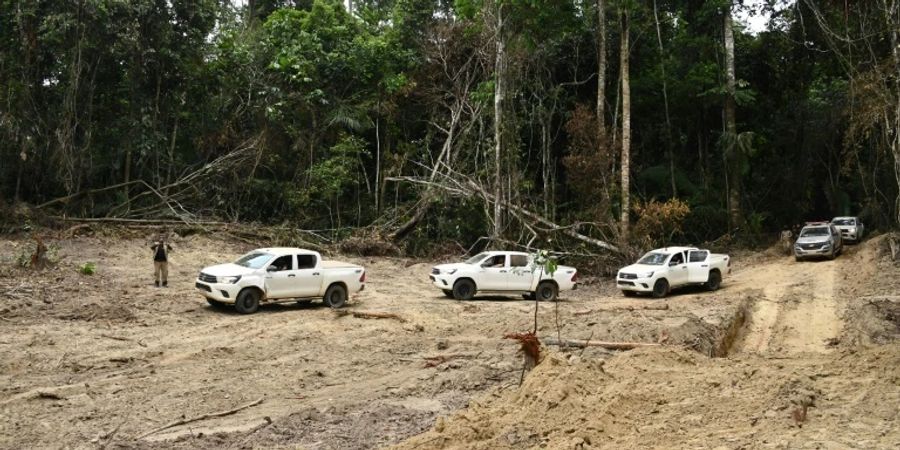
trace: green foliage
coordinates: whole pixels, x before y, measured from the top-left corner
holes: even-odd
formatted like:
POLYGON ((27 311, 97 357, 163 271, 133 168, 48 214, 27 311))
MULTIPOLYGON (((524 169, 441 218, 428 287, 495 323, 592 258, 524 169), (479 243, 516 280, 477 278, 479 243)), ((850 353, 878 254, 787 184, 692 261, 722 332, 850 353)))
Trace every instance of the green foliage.
MULTIPOLYGON (((417 204, 424 190, 396 180, 407 177, 427 178, 443 149, 455 104, 463 106, 442 164, 494 187, 492 136, 496 39, 507 43, 501 183, 511 202, 545 214, 558 223, 590 222, 579 229, 598 238, 613 231, 619 191, 618 158, 621 130, 617 129, 618 11, 628 9, 632 27, 632 192, 641 199, 670 199, 673 181, 689 212, 652 225, 640 214, 650 240, 681 239, 691 242, 714 239, 727 231, 725 168, 736 162, 748 232, 764 232, 807 218, 859 212, 874 226, 894 223, 898 190, 890 142, 897 134, 889 31, 897 28, 896 17, 883 14, 876 1, 839 4, 800 2, 776 14, 772 29, 752 33, 738 24, 735 29, 738 135, 723 134, 722 10, 735 1, 656 2, 663 52, 656 41, 653 2, 607 1, 606 123, 609 141, 597 140, 596 99, 596 2, 564 2, 553 0, 357 1, 351 14, 341 0, 260 0, 247 7, 214 0, 46 2, 0 1, 0 181, 0 198, 39 204, 56 197, 141 179, 163 195, 180 195, 167 185, 238 149, 247 147, 249 156, 192 184, 178 206, 196 215, 279 223, 288 219, 309 228, 337 228, 343 225, 395 227, 417 204), (851 34, 835 47, 833 30, 851 34), (661 92, 665 82, 670 115, 666 116, 661 92), (498 11, 505 21, 500 34, 495 30, 498 11)), ((483 201, 476 198, 441 198, 407 241, 407 251, 423 255, 434 242, 455 242, 467 249, 490 232, 483 201)), ((54 205, 54 214, 149 217, 172 213, 142 186, 85 194, 54 205)), ((516 240, 531 233, 508 216, 504 237, 516 240)))
POLYGON ((87 262, 79 266, 78 270, 82 275, 86 275, 90 276, 96 274, 96 264, 92 262, 87 262))
POLYGON ((329 156, 314 165, 309 169, 310 187, 309 191, 311 195, 318 195, 325 198, 333 198, 339 195, 348 187, 358 184, 360 180, 355 169, 358 167, 360 158, 367 155, 364 142, 356 137, 346 135, 329 150, 329 156))
POLYGON ((533 255, 531 271, 539 268, 545 273, 553 276, 557 270, 558 266, 558 263, 555 258, 550 255, 549 251, 545 250, 538 250, 533 255))

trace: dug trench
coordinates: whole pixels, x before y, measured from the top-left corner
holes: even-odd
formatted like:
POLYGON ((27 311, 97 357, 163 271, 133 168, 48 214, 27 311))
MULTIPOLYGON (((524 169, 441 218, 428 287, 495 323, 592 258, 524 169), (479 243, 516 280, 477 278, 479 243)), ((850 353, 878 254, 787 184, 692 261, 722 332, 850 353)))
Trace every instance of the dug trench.
POLYGON ((0 447, 209 448, 372 448, 396 445, 402 448, 642 447, 801 447, 810 443, 826 447, 896 448, 898 389, 895 302, 888 294, 899 290, 895 282, 871 283, 876 274, 898 275, 898 268, 883 257, 879 240, 868 241, 835 261, 801 264, 770 253, 737 254, 735 271, 720 291, 684 290, 662 300, 623 298, 607 279, 590 280, 557 303, 538 303, 538 336, 547 343, 553 338, 659 344, 622 353, 597 347, 573 348, 544 347, 544 360, 519 383, 522 362, 517 343, 502 336, 533 328, 535 303, 511 297, 487 297, 464 303, 447 299, 428 285, 427 275, 432 263, 402 258, 345 258, 367 267, 369 286, 341 313, 313 304, 267 306, 251 317, 211 309, 193 290, 193 277, 201 266, 234 258, 253 244, 194 235, 174 239, 171 289, 153 289, 145 261, 144 236, 99 228, 81 236, 49 240, 59 262, 51 269, 35 272, 15 267, 15 256, 30 248, 27 237, 0 238, 0 365, 0 447), (96 262, 96 275, 77 273, 84 262, 96 262), (379 312, 387 318, 367 318, 352 312, 379 312))

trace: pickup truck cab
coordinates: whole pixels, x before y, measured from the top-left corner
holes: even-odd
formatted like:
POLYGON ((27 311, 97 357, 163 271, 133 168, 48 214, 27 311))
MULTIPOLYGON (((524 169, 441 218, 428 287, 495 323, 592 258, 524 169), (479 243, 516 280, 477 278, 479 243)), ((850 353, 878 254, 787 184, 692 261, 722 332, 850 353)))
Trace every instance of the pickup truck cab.
POLYGON ((242 256, 233 263, 221 264, 202 269, 194 285, 212 306, 217 307, 232 303, 238 312, 247 314, 256 312, 260 304, 321 298, 329 306, 335 308, 343 306, 351 293, 362 291, 365 286, 365 270, 361 266, 335 261, 323 261, 318 252, 296 248, 265 248, 252 251, 242 256))
POLYGON ((649 293, 656 298, 663 298, 674 288, 690 285, 702 285, 712 291, 719 289, 724 275, 730 273, 731 260, 728 255, 712 253, 708 250, 691 247, 668 247, 650 251, 640 258, 637 263, 621 268, 617 275, 617 286, 625 296, 632 296, 638 293, 649 293))
POLYGON ((857 243, 861 240, 864 234, 864 225, 858 217, 836 217, 831 220, 831 224, 841 233, 842 240, 857 243))
POLYGON ((538 299, 544 301, 554 301, 560 291, 577 289, 577 270, 572 267, 559 265, 552 276, 534 263, 534 255, 522 252, 500 251, 482 252, 462 263, 446 264, 435 266, 430 275, 433 285, 442 290, 446 296, 460 300, 469 300, 477 293, 522 293, 526 299, 538 299))

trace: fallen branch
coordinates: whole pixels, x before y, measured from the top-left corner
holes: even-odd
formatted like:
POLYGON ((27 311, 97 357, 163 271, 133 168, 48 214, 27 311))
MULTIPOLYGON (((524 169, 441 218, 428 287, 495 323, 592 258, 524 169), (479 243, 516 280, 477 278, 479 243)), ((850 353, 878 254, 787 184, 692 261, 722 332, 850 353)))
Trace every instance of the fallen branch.
POLYGON ((337 310, 336 312, 337 316, 342 317, 347 315, 351 315, 356 318, 369 319, 393 319, 398 321, 402 323, 407 323, 408 320, 396 314, 392 313, 370 312, 337 310))
POLYGON ((106 338, 114 340, 130 342, 134 341, 133 340, 129 338, 122 337, 105 334, 100 334, 100 336, 106 338))
POLYGON ((595 312, 616 311, 629 311, 652 310, 669 310, 669 306, 666 302, 662 304, 634 306, 628 306, 604 308, 581 310, 573 312, 573 315, 578 316, 590 314, 595 312))
POLYGON ((216 417, 221 417, 233 414, 245 409, 261 404, 265 398, 259 398, 258 400, 230 410, 219 412, 210 413, 187 419, 181 419, 170 423, 147 432, 135 438, 136 439, 141 439, 152 434, 171 428, 189 423, 190 423, 216 417))
POLYGON ((471 359, 480 356, 481 352, 477 354, 453 354, 430 356, 423 356, 423 358, 426 362, 424 368, 436 367, 448 361, 455 359, 471 359))
POLYGON ((659 343, 621 342, 598 341, 588 340, 566 339, 559 340, 551 338, 547 338, 542 341, 549 345, 555 345, 565 347, 573 347, 577 348, 592 347, 599 347, 611 350, 630 350, 641 347, 657 347, 662 345, 659 343))
POLYGON ((489 206, 494 204, 518 217, 522 224, 526 223, 521 216, 526 217, 549 228, 549 231, 561 232, 577 240, 617 253, 621 252, 618 247, 607 242, 578 233, 570 226, 563 226, 555 223, 534 212, 519 206, 508 203, 502 200, 498 201, 492 194, 470 178, 448 168, 448 173, 433 172, 429 179, 408 176, 384 178, 386 181, 407 182, 426 186, 426 192, 430 192, 432 188, 438 188, 450 195, 465 197, 470 197, 476 195, 482 197, 489 206))
POLYGON ((42 391, 38 391, 36 395, 37 398, 53 399, 58 400, 63 400, 66 398, 62 396, 53 392, 42 391))
MULTIPOLYGON (((64 217, 58 216, 53 216, 52 219, 56 220, 72 222, 99 223, 113 223, 136 224, 165 225, 183 225, 186 223, 181 220, 159 219, 148 219, 126 218, 111 217, 91 218, 64 217)), ((207 225, 211 226, 222 225, 229 225, 225 222, 211 221, 191 221, 189 225, 207 225)), ((82 225, 77 225, 69 230, 74 230, 82 225)))

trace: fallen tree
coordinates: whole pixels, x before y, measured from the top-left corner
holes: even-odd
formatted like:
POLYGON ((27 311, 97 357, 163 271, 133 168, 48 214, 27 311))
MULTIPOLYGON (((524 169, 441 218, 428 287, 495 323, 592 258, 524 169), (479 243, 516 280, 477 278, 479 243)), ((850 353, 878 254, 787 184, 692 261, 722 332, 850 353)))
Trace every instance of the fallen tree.
MULTIPOLYGON (((468 198, 476 196, 482 198, 488 207, 497 205, 518 219, 532 234, 529 246, 537 237, 536 228, 548 233, 559 232, 584 243, 612 252, 622 253, 617 246, 606 241, 579 233, 576 229, 579 224, 569 225, 560 225, 533 211, 521 206, 498 199, 494 195, 473 179, 454 170, 444 164, 445 172, 437 171, 437 166, 433 168, 429 177, 403 176, 386 178, 386 181, 405 182, 425 186, 426 197, 436 190, 443 191, 446 195, 468 198)), ((395 233, 392 236, 403 235, 408 233, 418 220, 407 222, 402 228, 403 234, 395 233)), ((423 207, 412 217, 416 220, 423 207)))

